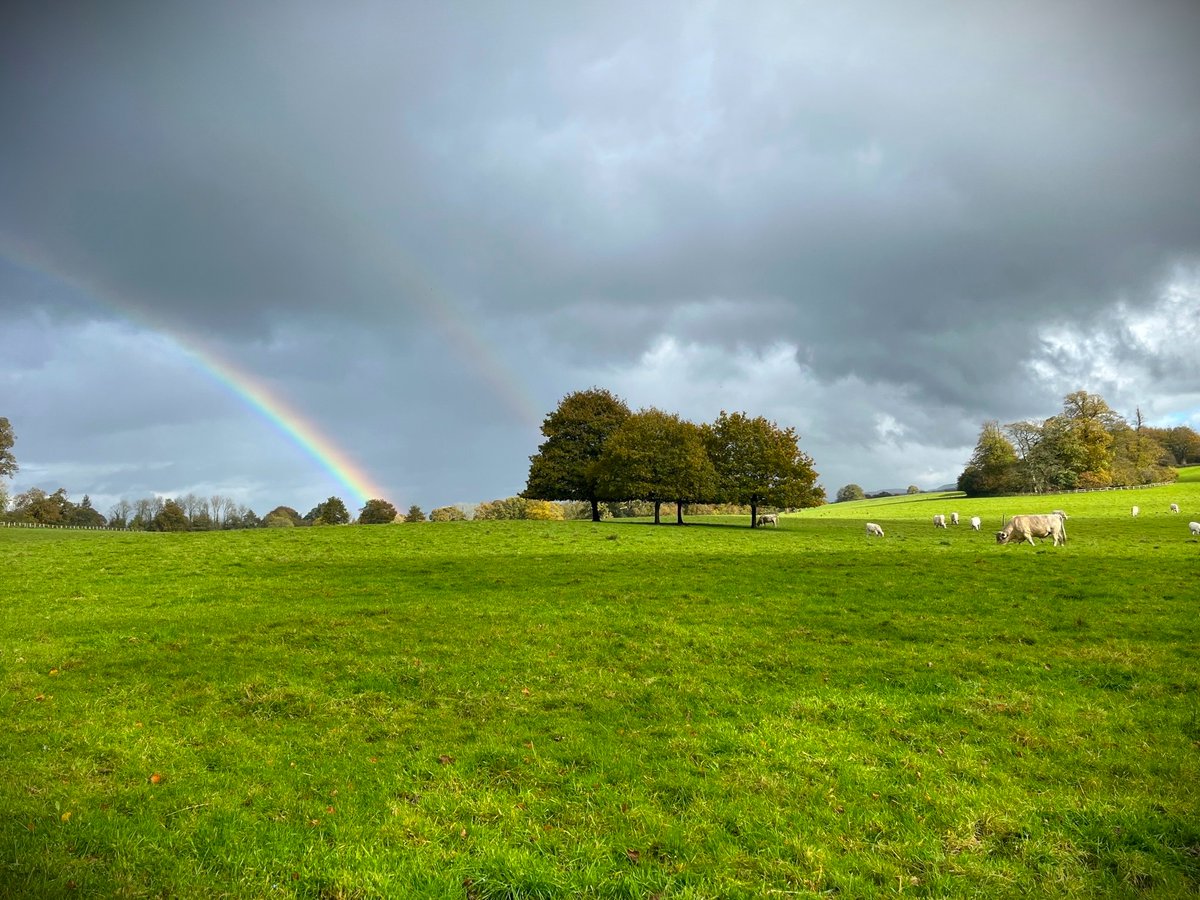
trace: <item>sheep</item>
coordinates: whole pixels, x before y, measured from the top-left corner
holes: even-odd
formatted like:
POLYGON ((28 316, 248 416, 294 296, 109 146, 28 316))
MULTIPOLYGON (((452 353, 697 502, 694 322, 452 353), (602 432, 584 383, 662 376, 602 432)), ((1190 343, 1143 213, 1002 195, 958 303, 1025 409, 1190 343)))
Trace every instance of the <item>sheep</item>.
POLYGON ((1193 522, 1195 521, 1189 523, 1190 532, 1194 536, 1200 536, 1200 522, 1193 522))
POLYGON ((978 515, 971 518, 970 523, 973 530, 979 531, 981 527, 981 519, 978 515))
POLYGON ((1138 506, 1132 506, 1131 515, 1133 517, 1137 517, 1140 511, 1138 506))
POLYGON ((956 526, 960 524, 959 515, 957 512, 952 512, 950 516, 950 524, 951 524, 956 526))
POLYGON ((866 522, 866 532, 868 536, 875 536, 884 537, 884 531, 880 525, 872 522, 866 522))
POLYGON ((946 518, 944 514, 933 515, 933 523, 935 528, 946 528, 946 518))
POLYGON ((1180 512, 1178 504, 1174 503, 1170 503, 1170 512, 1176 514, 1180 512))

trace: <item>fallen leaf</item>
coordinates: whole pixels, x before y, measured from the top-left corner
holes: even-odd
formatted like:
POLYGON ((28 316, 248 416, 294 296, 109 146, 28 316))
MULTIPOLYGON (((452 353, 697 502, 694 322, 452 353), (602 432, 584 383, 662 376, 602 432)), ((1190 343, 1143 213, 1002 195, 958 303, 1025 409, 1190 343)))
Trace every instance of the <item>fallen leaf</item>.
POLYGON ((522 688, 522 689, 521 693, 526 696, 528 696, 531 694, 530 690, 526 687, 527 688, 522 688))
POLYGON ((626 854, 630 861, 637 863, 640 858, 640 851, 633 849, 627 849, 626 854))
POLYGON ((149 779, 150 783, 154 784, 158 784, 162 781, 162 776, 158 773, 153 773, 149 779))
POLYGON ((331 806, 327 806, 326 810, 328 814, 334 814, 335 810, 334 806, 330 805, 331 806))
POLYGON ((73 815, 73 811, 65 811, 61 817, 61 821, 65 823, 69 821, 73 815))
POLYGON ((455 761, 454 757, 447 755, 441 755, 438 759, 439 764, 443 765, 447 765, 451 764, 455 761))

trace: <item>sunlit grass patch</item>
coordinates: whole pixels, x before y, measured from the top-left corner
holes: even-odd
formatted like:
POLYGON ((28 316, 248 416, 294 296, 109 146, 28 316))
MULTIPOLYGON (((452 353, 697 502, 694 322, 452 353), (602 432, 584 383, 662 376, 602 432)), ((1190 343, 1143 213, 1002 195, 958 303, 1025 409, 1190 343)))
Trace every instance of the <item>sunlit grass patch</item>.
POLYGON ((744 520, 715 518, 682 528, 631 523, 483 523, 177 535, 11 532, 1 534, 0 689, 9 777, 0 782, 0 892, 11 895, 392 897, 892 895, 963 896, 1191 896, 1200 884, 1197 628, 1194 588, 1198 543, 1178 533, 1200 485, 1175 485, 1186 515, 1129 517, 1099 505, 1072 514, 1068 547, 999 547, 989 533, 934 529, 921 517, 896 514, 884 540, 867 538, 854 510, 786 517, 778 529, 749 529, 744 520))

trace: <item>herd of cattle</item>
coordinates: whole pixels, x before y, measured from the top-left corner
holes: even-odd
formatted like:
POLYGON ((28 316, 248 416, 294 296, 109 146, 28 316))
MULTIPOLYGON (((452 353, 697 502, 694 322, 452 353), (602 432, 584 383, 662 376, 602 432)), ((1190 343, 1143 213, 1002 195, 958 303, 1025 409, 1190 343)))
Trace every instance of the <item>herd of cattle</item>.
MULTIPOLYGON (((1027 542, 1034 546, 1034 538, 1052 538, 1054 547, 1067 542, 1065 523, 1068 517, 1064 511, 1056 510, 1050 514, 1038 515, 1017 515, 1012 517, 996 535, 997 543, 1004 544, 1016 538, 1017 542, 1027 542)), ((934 528, 946 528, 950 525, 956 526, 960 524, 960 513, 952 512, 948 519, 943 513, 932 516, 934 528)), ((866 536, 885 537, 884 529, 878 523, 866 522, 866 536)), ((972 530, 979 531, 982 523, 980 516, 974 516, 969 520, 972 530)), ((1188 522, 1192 536, 1200 536, 1200 522, 1188 522)), ((1181 511, 1176 503, 1170 503, 1170 513, 1177 514, 1181 511)), ((1136 518, 1140 512, 1138 506, 1132 506, 1131 515, 1136 518)))

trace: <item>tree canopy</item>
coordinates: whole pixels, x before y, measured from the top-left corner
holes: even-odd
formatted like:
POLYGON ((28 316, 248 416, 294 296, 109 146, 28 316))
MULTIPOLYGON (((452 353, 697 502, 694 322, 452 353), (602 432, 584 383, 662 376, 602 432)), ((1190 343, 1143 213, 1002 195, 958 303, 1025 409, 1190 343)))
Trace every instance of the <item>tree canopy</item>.
POLYGON ((722 411, 715 422, 704 429, 705 441, 718 477, 717 500, 751 506, 752 526, 757 526, 757 509, 762 505, 789 508, 818 506, 824 502, 824 492, 816 482, 817 476, 811 457, 799 450, 799 439, 793 428, 783 428, 761 416, 752 418, 741 412, 730 414, 722 411))
POLYGON ((331 496, 325 501, 314 507, 304 518, 308 523, 315 525, 337 525, 350 523, 350 513, 342 500, 335 496, 331 496))
POLYGON ((384 499, 368 499, 360 511, 357 523, 364 525, 379 524, 390 524, 396 519, 397 511, 394 505, 384 499))
POLYGON ((846 485, 839 489, 836 495, 836 502, 844 502, 865 499, 865 493, 862 487, 854 482, 846 485))
POLYGON ((593 521, 600 521, 599 500, 611 499, 601 494, 598 464, 606 443, 612 434, 631 414, 625 402, 605 389, 593 388, 566 395, 554 411, 547 415, 541 427, 545 440, 532 458, 526 487, 521 496, 533 500, 579 500, 591 503, 593 521))
POLYGON ((10 421, 5 417, 0 417, 0 477, 10 477, 16 473, 19 468, 11 449, 16 441, 10 421))
POLYGON ((631 415, 612 434, 606 444, 599 465, 601 490, 607 497, 646 500, 654 503, 655 522, 659 524, 661 503, 671 501, 677 503, 677 521, 682 525, 682 504, 712 497, 717 489, 717 473, 706 450, 701 429, 676 415, 650 408, 631 415))
POLYGON ((1178 477, 1171 466, 1180 458, 1162 443, 1161 437, 1165 431, 1186 454, 1191 436, 1200 450, 1200 436, 1190 429, 1156 429, 1145 426, 1139 410, 1134 426, 1113 411, 1102 397, 1079 390, 1064 397, 1062 413, 1043 420, 1025 420, 1001 426, 995 421, 985 423, 974 453, 959 479, 959 488, 971 495, 991 495, 1015 492, 1041 493, 1062 490, 1157 483, 1178 477))

